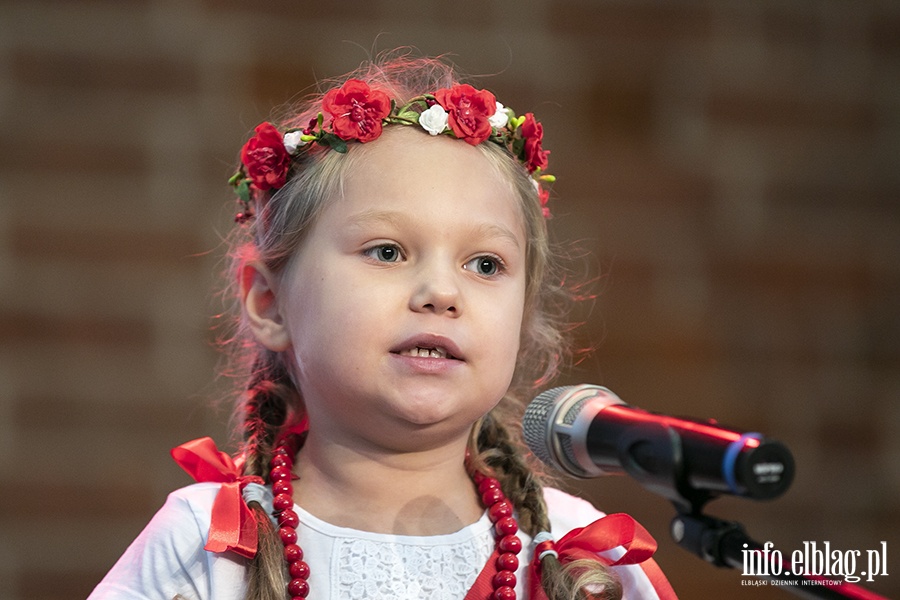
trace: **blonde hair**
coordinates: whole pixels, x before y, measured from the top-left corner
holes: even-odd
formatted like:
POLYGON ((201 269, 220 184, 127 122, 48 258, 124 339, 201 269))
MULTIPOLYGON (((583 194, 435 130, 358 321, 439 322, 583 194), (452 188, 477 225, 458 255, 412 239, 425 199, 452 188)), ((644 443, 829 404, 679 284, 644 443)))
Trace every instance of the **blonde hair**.
MULTIPOLYGON (((523 447, 519 426, 524 401, 532 396, 534 389, 555 377, 569 353, 562 317, 567 294, 556 271, 538 193, 525 168, 503 148, 490 143, 477 146, 514 189, 523 215, 527 240, 527 274, 525 308, 519 355, 510 387, 498 405, 473 426, 469 447, 473 466, 498 478, 506 495, 515 506, 521 529, 531 535, 551 530, 539 475, 532 457, 523 447)), ((306 152, 294 161, 286 185, 277 191, 257 194, 256 218, 244 228, 238 228, 231 240, 235 283, 246 261, 258 260, 278 277, 306 235, 356 161, 352 146, 346 154, 322 149, 306 152)), ((233 362, 244 381, 235 414, 245 460, 245 473, 267 477, 274 444, 284 432, 300 423, 305 417, 302 395, 291 379, 289 358, 258 345, 241 320, 233 337, 227 339, 233 362)), ((384 91, 399 103, 428 92, 458 84, 453 67, 444 61, 393 53, 369 62, 347 77, 325 83, 325 88, 335 86, 352 77, 384 91)), ((613 574, 599 563, 569 565, 564 568, 551 556, 542 560, 542 584, 550 600, 568 600, 578 598, 621 598, 621 588, 613 574)), ((277 534, 266 512, 257 503, 251 503, 257 518, 260 540, 259 551, 250 566, 247 600, 283 600, 288 580, 277 534)), ((322 95, 309 97, 300 109, 289 111, 279 128, 304 127, 318 113, 322 95)))

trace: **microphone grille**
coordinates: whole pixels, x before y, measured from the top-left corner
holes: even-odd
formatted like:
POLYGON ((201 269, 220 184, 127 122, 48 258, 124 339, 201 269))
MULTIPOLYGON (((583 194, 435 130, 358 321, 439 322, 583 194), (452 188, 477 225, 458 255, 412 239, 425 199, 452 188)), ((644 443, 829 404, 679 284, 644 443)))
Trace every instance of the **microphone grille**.
POLYGON ((526 444, 533 454, 546 464, 552 466, 556 464, 551 452, 551 446, 550 437, 552 433, 553 410, 557 404, 557 400, 568 387, 563 386, 544 391, 533 400, 526 409, 523 418, 523 433, 526 444))

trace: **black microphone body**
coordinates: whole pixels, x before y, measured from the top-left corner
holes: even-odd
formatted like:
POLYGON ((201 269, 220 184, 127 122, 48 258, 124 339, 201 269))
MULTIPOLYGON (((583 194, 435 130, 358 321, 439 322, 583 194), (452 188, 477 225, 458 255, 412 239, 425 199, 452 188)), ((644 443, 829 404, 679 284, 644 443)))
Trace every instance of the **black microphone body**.
POLYGON ((548 465, 574 476, 584 478, 612 474, 628 473, 649 489, 678 503, 696 506, 720 494, 731 494, 756 499, 769 499, 781 495, 789 486, 793 478, 794 462, 789 450, 779 442, 765 439, 762 435, 723 427, 712 421, 703 422, 661 415, 626 405, 608 389, 590 384, 551 389, 541 394, 526 409, 523 425, 526 442, 534 454, 548 465))

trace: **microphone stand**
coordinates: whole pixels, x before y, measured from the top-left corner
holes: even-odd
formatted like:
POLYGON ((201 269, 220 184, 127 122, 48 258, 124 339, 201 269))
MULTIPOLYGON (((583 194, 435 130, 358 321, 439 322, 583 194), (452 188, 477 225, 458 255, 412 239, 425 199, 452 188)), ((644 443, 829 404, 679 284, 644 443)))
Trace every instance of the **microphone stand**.
POLYGON ((749 538, 742 525, 734 521, 727 521, 702 514, 703 506, 716 497, 715 493, 691 485, 684 463, 683 442, 679 433, 672 428, 653 423, 648 423, 633 429, 619 440, 617 451, 623 469, 646 488, 669 499, 675 507, 678 514, 672 521, 671 534, 678 545, 713 565, 741 569, 745 574, 749 562, 761 568, 762 572, 751 575, 768 579, 771 583, 802 598, 834 600, 849 598, 856 600, 889 600, 882 596, 843 580, 836 582, 841 576, 828 577, 791 573, 792 565, 783 560, 777 561, 781 553, 774 550, 771 543, 763 545, 749 538))

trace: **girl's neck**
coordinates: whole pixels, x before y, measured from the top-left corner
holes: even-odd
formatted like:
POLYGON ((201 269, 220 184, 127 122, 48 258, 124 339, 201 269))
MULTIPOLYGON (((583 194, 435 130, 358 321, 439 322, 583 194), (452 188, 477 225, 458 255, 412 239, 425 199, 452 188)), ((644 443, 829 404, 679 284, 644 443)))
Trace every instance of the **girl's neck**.
POLYGON ((425 536, 453 533, 478 520, 483 512, 477 493, 464 464, 465 442, 414 453, 365 453, 353 448, 339 446, 310 433, 296 459, 294 471, 299 477, 294 486, 294 499, 297 504, 315 516, 334 525, 378 533, 425 536))

